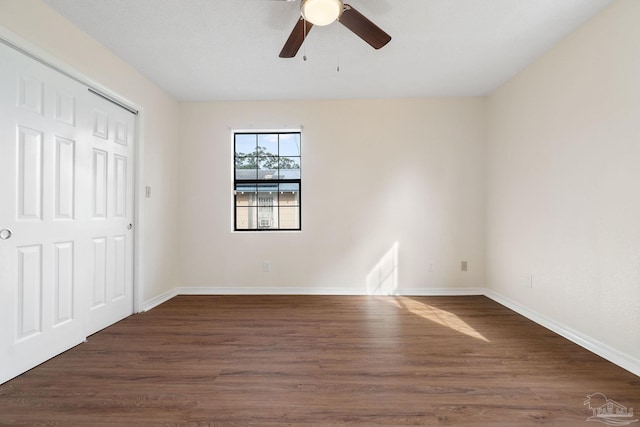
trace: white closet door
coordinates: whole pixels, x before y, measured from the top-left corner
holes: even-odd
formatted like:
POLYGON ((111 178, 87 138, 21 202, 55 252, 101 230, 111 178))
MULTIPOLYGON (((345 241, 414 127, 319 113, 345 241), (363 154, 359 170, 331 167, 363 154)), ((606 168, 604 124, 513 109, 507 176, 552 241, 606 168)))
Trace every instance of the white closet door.
POLYGON ((87 335, 132 313, 132 231, 126 228, 133 218, 133 163, 131 156, 133 141, 133 121, 113 118, 113 139, 96 142, 95 111, 102 111, 112 115, 105 101, 88 92, 87 87, 0 43, 0 193, 0 384, 83 341, 87 335), (95 294, 99 287, 102 291, 100 305, 95 294), (103 217, 96 217, 96 209, 102 209, 103 217))
POLYGON ((90 247, 90 313, 87 334, 91 334, 131 314, 133 305, 133 252, 134 158, 135 116, 122 108, 91 93, 92 99, 91 115, 90 150, 88 161, 90 168, 90 227, 91 232, 90 247))

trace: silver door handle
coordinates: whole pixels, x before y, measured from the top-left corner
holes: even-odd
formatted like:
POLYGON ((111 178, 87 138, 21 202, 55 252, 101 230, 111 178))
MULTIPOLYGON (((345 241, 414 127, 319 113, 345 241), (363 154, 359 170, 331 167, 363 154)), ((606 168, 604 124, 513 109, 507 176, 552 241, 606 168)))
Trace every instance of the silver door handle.
POLYGON ((1 230, 0 231, 0 239, 2 240, 6 240, 12 237, 12 231, 9 229, 3 229, 1 230))
POLYGON ((130 222, 130 224, 128 224, 127 229, 130 230, 134 227, 133 226, 130 222))

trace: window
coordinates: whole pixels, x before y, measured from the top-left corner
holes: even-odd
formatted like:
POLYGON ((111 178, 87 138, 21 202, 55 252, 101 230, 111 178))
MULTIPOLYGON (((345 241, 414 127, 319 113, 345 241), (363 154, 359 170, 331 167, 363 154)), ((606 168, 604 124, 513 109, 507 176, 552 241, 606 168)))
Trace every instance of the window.
POLYGON ((235 132, 233 137, 234 149, 234 231, 244 231, 301 230, 301 132, 235 132))

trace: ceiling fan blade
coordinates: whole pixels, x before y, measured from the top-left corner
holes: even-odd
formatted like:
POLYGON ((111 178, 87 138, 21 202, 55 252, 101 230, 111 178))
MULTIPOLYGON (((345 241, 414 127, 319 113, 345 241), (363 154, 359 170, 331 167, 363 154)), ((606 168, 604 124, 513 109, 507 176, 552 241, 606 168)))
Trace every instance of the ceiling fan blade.
POLYGON ((298 51, 302 45, 306 37, 313 26, 313 24, 300 18, 297 22, 294 28, 286 42, 282 50, 279 55, 280 58, 291 58, 295 57, 298 51))
POLYGON ((338 21, 361 38, 375 49, 379 49, 386 45, 391 39, 389 35, 350 5, 346 4, 345 3, 343 12, 338 21))

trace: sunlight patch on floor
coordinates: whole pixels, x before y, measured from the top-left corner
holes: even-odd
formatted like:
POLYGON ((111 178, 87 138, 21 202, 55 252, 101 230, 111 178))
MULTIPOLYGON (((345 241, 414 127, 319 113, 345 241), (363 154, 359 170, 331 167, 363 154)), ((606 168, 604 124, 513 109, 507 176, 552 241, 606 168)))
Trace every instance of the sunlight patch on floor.
POLYGON ((405 309, 416 315, 476 339, 487 342, 491 342, 468 324, 461 319, 456 315, 450 312, 445 311, 424 303, 407 297, 399 297, 386 300, 400 308, 405 309))

